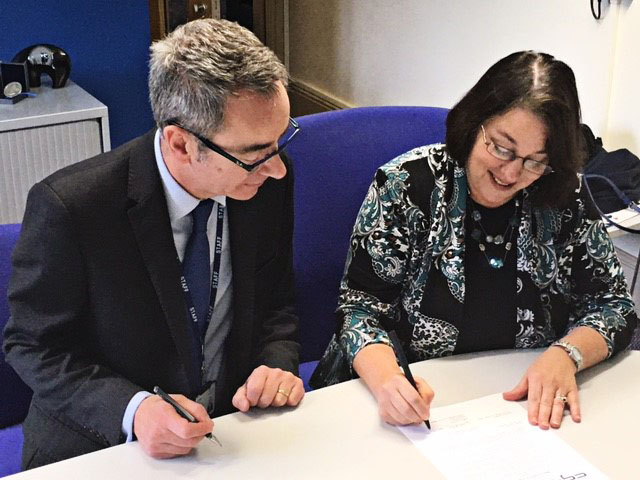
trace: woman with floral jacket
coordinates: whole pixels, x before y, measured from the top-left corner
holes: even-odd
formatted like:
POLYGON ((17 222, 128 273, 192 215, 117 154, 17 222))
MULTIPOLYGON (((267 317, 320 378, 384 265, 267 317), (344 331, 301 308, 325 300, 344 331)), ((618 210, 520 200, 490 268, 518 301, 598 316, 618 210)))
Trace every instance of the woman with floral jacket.
POLYGON ((311 380, 317 387, 360 375, 376 397, 381 417, 390 424, 416 423, 428 419, 433 390, 425 380, 417 377, 418 392, 410 385, 399 368, 387 332, 396 330, 411 361, 482 350, 547 347, 526 371, 517 386, 502 395, 508 401, 527 397, 529 423, 545 428, 560 426, 565 407, 569 407, 572 419, 578 423, 581 417, 576 373, 612 356, 627 346, 638 320, 617 258, 605 226, 580 188, 579 173, 584 155, 580 130, 580 109, 573 71, 565 64, 546 54, 528 51, 511 54, 492 66, 447 116, 446 145, 420 146, 379 168, 355 223, 338 305, 340 326, 311 380))

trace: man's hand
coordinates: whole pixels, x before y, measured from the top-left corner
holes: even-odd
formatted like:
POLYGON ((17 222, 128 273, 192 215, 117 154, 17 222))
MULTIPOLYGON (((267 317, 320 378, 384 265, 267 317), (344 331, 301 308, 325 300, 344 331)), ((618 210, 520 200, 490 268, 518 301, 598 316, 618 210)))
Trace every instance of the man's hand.
POLYGON ((503 393, 503 399, 508 400, 518 400, 527 396, 528 400, 528 418, 530 423, 543 429, 554 428, 559 428, 562 421, 565 408, 564 396, 574 422, 580 422, 581 418, 578 389, 575 376, 576 368, 573 362, 561 348, 555 347, 550 347, 535 360, 527 370, 518 385, 511 390, 503 393))
POLYGON ((172 406, 156 395, 152 395, 141 402, 134 416, 134 433, 143 449, 150 456, 156 458, 170 458, 187 454, 201 441, 204 436, 212 431, 213 423, 203 406, 181 395, 171 395, 172 398, 186 409, 197 419, 199 423, 190 423, 179 415, 172 406))
POLYGON ((254 370, 243 385, 239 388, 232 399, 232 403, 239 411, 246 412, 252 407, 257 406, 261 408, 265 408, 271 406, 277 407, 298 405, 304 396, 304 389, 302 380, 291 373, 277 368, 270 368, 262 364, 254 370))

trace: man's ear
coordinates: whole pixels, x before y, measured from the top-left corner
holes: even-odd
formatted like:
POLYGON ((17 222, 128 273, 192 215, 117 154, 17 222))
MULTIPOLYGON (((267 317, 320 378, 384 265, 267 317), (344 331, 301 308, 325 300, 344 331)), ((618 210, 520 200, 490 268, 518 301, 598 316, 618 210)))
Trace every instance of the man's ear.
POLYGON ((172 125, 169 125, 163 128, 163 136, 166 152, 171 158, 173 160, 180 163, 190 163, 192 156, 198 155, 197 148, 198 148, 196 143, 187 132, 176 126, 172 125))

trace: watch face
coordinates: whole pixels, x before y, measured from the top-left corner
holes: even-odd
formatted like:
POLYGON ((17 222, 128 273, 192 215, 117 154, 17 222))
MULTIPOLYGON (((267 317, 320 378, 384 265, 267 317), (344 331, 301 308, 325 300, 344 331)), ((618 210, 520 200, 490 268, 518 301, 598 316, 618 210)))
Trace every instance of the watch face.
POLYGON ((580 351, 577 347, 573 346, 572 347, 572 352, 575 358, 578 363, 582 363, 582 355, 580 351))
POLYGON ((579 372, 582 368, 583 364, 583 360, 581 352, 577 347, 567 342, 560 341, 556 341, 551 345, 557 346, 563 349, 569 356, 574 363, 579 372))
POLYGON ((18 82, 16 81, 6 84, 3 91, 5 97, 10 98, 12 98, 22 93, 22 85, 18 82))

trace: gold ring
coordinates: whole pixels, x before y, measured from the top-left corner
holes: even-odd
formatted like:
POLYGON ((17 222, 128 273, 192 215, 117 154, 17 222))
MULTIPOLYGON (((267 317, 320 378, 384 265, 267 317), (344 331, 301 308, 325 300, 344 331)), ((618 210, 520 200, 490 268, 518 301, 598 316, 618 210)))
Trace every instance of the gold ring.
POLYGON ((278 389, 277 392, 278 393, 283 395, 288 398, 290 394, 290 392, 288 392, 282 389, 278 389))
POLYGON ((567 403, 567 397, 563 395, 556 395, 555 399, 553 400, 558 400, 565 404, 567 403))

